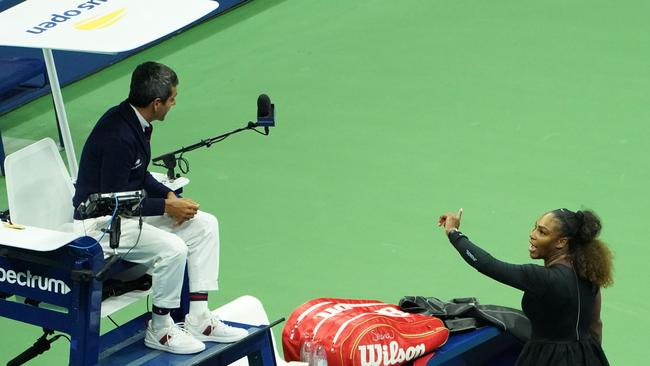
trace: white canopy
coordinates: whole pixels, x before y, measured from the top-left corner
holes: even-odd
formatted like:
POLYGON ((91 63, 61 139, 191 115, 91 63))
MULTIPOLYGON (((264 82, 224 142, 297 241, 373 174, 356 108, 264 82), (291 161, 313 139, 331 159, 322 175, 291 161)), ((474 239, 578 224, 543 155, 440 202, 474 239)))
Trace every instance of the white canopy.
POLYGON ((218 8, 219 2, 207 0, 28 0, 0 13, 0 45, 34 48, 42 48, 54 99, 55 107, 64 142, 70 174, 76 181, 78 167, 52 53, 52 49, 96 53, 115 53, 128 51, 152 42, 173 32, 197 20, 218 8))

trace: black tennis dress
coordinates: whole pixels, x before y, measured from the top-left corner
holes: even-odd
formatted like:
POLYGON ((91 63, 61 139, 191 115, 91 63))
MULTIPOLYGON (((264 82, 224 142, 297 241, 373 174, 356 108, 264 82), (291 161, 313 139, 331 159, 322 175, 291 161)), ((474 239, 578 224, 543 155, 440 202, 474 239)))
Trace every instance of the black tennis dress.
POLYGON ((483 274, 500 282, 524 291, 522 302, 522 309, 531 322, 532 331, 531 340, 526 343, 515 365, 522 366, 536 365, 543 366, 592 366, 609 365, 601 346, 589 330, 594 318, 595 299, 599 289, 586 280, 579 278, 572 268, 561 264, 546 267, 532 264, 516 265, 499 261, 470 241, 465 235, 458 231, 452 231, 448 238, 466 262, 483 274))

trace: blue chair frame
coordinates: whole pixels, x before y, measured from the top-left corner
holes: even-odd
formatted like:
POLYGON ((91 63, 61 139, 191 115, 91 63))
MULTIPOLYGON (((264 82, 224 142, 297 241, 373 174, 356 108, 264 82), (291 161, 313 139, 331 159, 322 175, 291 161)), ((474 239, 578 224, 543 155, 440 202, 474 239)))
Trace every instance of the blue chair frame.
MULTIPOLYGON (((270 328, 284 319, 265 326, 256 326, 234 323, 229 324, 247 329, 250 335, 238 342, 231 344, 208 343, 204 352, 194 355, 175 355, 146 348, 143 343, 146 322, 151 314, 147 312, 100 337, 100 323, 102 292, 102 283, 94 277, 105 265, 104 253, 97 241, 90 237, 82 237, 54 251, 40 252, 0 245, 0 271, 3 277, 0 281, 0 292, 24 297, 33 301, 46 303, 68 310, 66 312, 30 305, 0 297, 0 316, 1 316, 71 335, 69 365, 76 366, 127 364, 150 365, 219 365, 231 363, 240 358, 247 357, 251 366, 276 366, 270 328)), ((180 309, 172 314, 178 322, 189 310, 189 285, 185 275, 180 309)), ((123 271, 134 264, 122 262, 111 268, 111 274, 123 271)))

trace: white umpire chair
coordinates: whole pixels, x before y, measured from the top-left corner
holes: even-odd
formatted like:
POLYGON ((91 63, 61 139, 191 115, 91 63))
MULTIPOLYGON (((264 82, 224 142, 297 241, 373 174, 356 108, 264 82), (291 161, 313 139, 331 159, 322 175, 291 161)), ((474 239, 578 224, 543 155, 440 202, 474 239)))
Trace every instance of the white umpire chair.
MULTIPOLYGON (((10 215, 12 222, 53 231, 74 234, 74 228, 72 198, 74 194, 74 187, 70 176, 65 166, 55 143, 51 138, 44 138, 7 156, 5 160, 6 185, 10 215)), ((102 302, 101 316, 105 317, 146 296, 151 291, 131 291, 121 296, 111 297, 102 302)), ((130 270, 127 277, 136 278, 147 272, 146 266, 136 266, 130 270)))
MULTIPOLYGON (((69 234, 74 234, 72 198, 74 194, 74 186, 53 139, 45 138, 7 156, 5 162, 6 182, 10 216, 14 223, 50 230, 49 234, 55 232, 69 234)), ((258 325, 269 324, 269 318, 260 300, 252 296, 243 296, 213 311, 223 319, 244 324, 258 325)), ((112 297, 102 302, 101 316, 105 317, 148 294, 146 291, 133 291, 118 297, 112 297)), ((285 362, 278 352, 274 336, 271 332, 272 341, 277 365, 307 365, 299 362, 285 362)), ((232 364, 236 366, 247 366, 249 361, 245 357, 232 364)), ((182 186, 190 182, 186 179, 174 184, 182 186)), ((154 174, 156 178, 166 183, 162 174, 154 174)))

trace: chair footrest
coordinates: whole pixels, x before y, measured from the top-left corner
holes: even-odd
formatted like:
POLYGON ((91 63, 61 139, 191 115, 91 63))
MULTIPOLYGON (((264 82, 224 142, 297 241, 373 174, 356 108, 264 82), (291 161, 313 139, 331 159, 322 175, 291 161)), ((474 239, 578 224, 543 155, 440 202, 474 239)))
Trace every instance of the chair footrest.
POLYGON ((120 296, 111 297, 103 301, 101 305, 101 317, 106 317, 131 304, 147 296, 151 293, 151 290, 144 291, 136 290, 124 294, 120 296))

